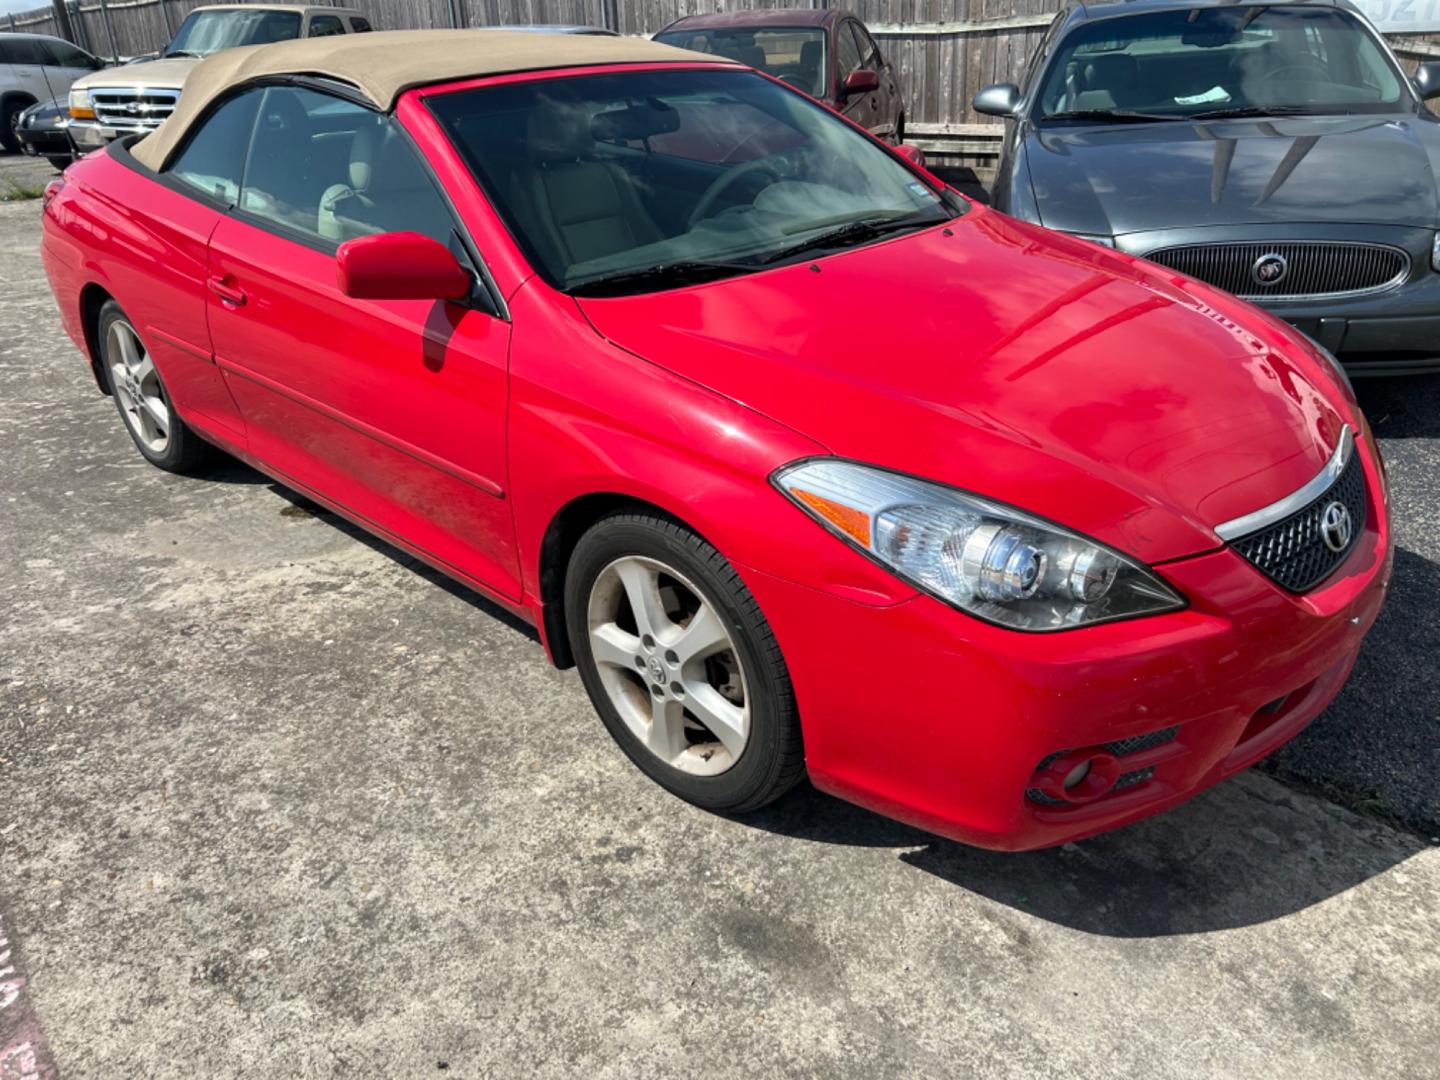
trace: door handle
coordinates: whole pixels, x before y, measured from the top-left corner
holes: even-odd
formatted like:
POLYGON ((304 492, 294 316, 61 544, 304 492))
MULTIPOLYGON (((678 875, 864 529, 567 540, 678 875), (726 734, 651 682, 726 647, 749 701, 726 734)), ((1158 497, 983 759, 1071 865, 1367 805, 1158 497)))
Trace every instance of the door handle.
POLYGON ((221 302, 234 307, 242 306, 248 300, 245 292, 233 283, 233 278, 226 276, 211 276, 208 280, 208 289, 219 298, 221 302))

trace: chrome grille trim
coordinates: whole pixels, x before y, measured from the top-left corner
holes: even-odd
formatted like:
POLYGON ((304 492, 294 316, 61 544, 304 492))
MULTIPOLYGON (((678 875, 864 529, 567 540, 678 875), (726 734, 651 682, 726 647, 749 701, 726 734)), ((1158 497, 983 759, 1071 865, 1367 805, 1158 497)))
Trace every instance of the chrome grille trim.
POLYGON ((110 125, 154 130, 172 113, 179 98, 179 91, 164 89, 132 88, 96 88, 90 91, 91 102, 98 122, 110 125))
POLYGON ((1336 447, 1327 463, 1317 475, 1300 488, 1276 502, 1253 512, 1215 526, 1214 531, 1224 541, 1231 542, 1268 527, 1292 515, 1312 502, 1332 486, 1343 472, 1354 451, 1354 435, 1349 425, 1344 425, 1336 447))
POLYGON ((1294 241, 1256 242, 1245 241, 1184 245, 1160 248, 1144 253, 1143 257, 1246 299, 1261 301, 1310 301, 1370 295, 1398 286, 1410 275, 1411 257, 1406 249, 1386 244, 1344 241, 1294 241), (1252 276, 1252 267, 1266 255, 1280 255, 1290 268, 1283 280, 1270 287, 1260 286, 1252 276))

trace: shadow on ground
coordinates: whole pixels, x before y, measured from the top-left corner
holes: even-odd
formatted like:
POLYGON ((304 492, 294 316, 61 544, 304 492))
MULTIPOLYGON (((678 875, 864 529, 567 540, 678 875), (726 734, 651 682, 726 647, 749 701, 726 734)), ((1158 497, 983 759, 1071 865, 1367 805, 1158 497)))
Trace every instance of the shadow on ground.
MULTIPOLYGON (((1424 848, 1424 842, 1248 774, 1211 790, 1175 810, 1124 829, 1062 848, 1018 855, 983 851, 952 843, 804 787, 743 821, 749 827, 816 843, 892 848, 909 866, 1020 911, 1090 934, 1131 938, 1215 931, 1275 920, 1356 887, 1424 848)), ((1424 716, 1440 698, 1440 673, 1431 660, 1440 647, 1431 605, 1440 592, 1440 568, 1421 554, 1397 550, 1394 592, 1346 690, 1308 732, 1266 764, 1267 769, 1356 810, 1381 810, 1418 828, 1425 816, 1365 805, 1379 767, 1387 790, 1413 791, 1419 808, 1434 798, 1430 779, 1440 770, 1440 749, 1424 716), (1417 722, 1396 724, 1395 715, 1411 715, 1417 722)), ((312 515, 534 640, 537 634, 527 624, 426 564, 284 487, 272 483, 271 489, 288 503, 281 513, 312 515)), ((1368 407, 1388 410, 1383 421, 1408 433, 1429 434, 1440 410, 1412 408, 1407 384, 1366 390, 1368 407)), ((235 462, 212 476, 223 483, 269 483, 261 474, 235 462)))

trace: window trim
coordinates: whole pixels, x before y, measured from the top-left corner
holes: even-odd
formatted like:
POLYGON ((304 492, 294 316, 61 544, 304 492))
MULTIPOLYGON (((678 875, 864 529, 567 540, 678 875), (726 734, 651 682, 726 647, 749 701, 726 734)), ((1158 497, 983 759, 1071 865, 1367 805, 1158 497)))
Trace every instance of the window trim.
POLYGON ((302 41, 315 37, 344 36, 352 32, 343 17, 327 12, 311 13, 305 25, 302 41), (316 23, 323 20, 333 20, 340 29, 336 31, 321 35, 314 34, 313 29, 316 23))
MULTIPOLYGON (((208 104, 203 113, 193 121, 184 139, 172 152, 157 172, 132 157, 130 146, 145 136, 140 133, 110 142, 106 150, 117 162, 174 192, 253 227, 333 257, 340 245, 253 213, 228 200, 219 199, 169 174, 170 167, 217 110, 241 94, 276 86, 294 87, 345 100, 385 117, 407 142, 428 182, 434 188, 451 219, 452 231, 465 257, 459 260, 475 277, 470 296, 458 303, 506 322, 513 321, 504 298, 449 193, 445 189, 411 133, 390 113, 383 113, 350 84, 312 76, 274 75, 259 77, 238 85, 208 104)), ((239 191, 244 191, 245 171, 241 172, 239 191)), ((248 143, 244 170, 248 170, 248 143)))

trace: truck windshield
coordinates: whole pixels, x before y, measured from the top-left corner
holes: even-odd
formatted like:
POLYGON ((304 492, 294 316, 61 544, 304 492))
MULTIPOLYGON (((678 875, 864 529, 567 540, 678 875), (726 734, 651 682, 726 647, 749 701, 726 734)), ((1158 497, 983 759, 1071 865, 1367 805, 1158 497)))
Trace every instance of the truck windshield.
POLYGON ((1334 8, 1302 6, 1250 6, 1238 5, 1106 18, 1079 27, 1060 44, 1044 78, 1037 115, 1040 119, 1081 121, 1182 119, 1256 115, 1379 113, 1393 111, 1403 99, 1410 104, 1399 73, 1376 40, 1352 15, 1334 8))
POLYGON ((190 14, 180 26, 164 55, 169 56, 205 56, 221 50, 241 46, 264 44, 298 38, 301 26, 301 17, 298 12, 257 9, 251 10, 233 9, 196 11, 190 14))

